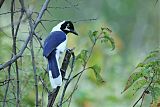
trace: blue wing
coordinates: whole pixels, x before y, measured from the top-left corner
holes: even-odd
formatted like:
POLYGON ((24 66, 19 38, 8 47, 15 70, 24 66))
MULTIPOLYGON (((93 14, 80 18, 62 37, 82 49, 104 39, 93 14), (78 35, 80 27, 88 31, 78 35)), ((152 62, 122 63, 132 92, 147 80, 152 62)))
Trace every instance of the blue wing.
POLYGON ((66 40, 66 34, 64 32, 60 31, 54 31, 56 32, 51 32, 47 38, 46 39, 44 43, 43 54, 43 56, 47 57, 46 58, 50 55, 53 50, 56 50, 56 47, 60 44, 66 40))

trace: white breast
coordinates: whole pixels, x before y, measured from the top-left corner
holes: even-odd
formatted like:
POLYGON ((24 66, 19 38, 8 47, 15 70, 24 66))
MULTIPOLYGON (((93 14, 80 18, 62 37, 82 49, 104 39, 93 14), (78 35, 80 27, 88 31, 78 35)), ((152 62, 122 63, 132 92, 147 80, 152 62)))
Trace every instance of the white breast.
POLYGON ((65 51, 67 43, 67 39, 59 45, 56 49, 58 50, 56 51, 61 53, 65 51))
POLYGON ((56 49, 57 49, 56 52, 56 58, 58 67, 60 70, 59 61, 59 60, 61 53, 65 51, 67 42, 67 39, 59 45, 56 49))

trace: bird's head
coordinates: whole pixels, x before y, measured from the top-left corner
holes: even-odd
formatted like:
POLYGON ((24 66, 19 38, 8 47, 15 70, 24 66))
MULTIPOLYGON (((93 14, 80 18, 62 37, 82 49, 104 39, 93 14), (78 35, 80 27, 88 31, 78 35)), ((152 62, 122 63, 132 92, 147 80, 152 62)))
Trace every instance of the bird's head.
POLYGON ((63 21, 62 25, 61 25, 60 29, 67 34, 69 33, 73 33, 73 34, 77 35, 79 34, 75 31, 73 23, 70 21, 63 21))
POLYGON ((70 21, 65 21, 61 22, 56 26, 52 29, 52 31, 55 30, 60 30, 64 32, 65 34, 72 33, 76 35, 77 35, 79 34, 75 31, 73 23, 70 21))

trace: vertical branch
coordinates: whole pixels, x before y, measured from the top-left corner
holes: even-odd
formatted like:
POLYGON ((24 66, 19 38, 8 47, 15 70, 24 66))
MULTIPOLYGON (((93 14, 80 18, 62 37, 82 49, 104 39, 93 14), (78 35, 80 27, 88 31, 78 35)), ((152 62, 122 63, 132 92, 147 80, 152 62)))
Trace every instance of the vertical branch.
POLYGON ((67 78, 66 82, 64 86, 60 100, 59 107, 62 107, 63 100, 65 95, 65 93, 70 82, 71 74, 72 74, 74 65, 75 57, 74 53, 72 51, 72 59, 71 66, 71 70, 67 78))
MULTIPOLYGON (((12 34, 13 44, 12 46, 14 47, 14 17, 13 19, 14 15, 14 11, 13 13, 14 9, 14 0, 12 0, 11 3, 11 9, 10 7, 11 13, 11 30, 12 34)), ((3 107, 5 107, 7 96, 7 95, 9 88, 9 83, 8 81, 6 88, 3 102, 3 107)), ((10 79, 11 63, 10 65, 9 63, 8 72, 8 79, 10 79)), ((12 59, 14 51, 14 50, 12 47, 12 52, 13 52, 11 56, 12 59)))
MULTIPOLYGON (((16 48, 17 46, 16 39, 17 41, 17 36, 21 22, 22 18, 24 14, 24 7, 23 3, 24 5, 23 0, 18 1, 20 2, 21 6, 21 12, 17 25, 15 32, 14 34, 14 21, 13 17, 14 19, 13 15, 14 17, 13 6, 11 9, 11 21, 12 31, 13 45, 12 50, 13 48, 13 54, 16 55, 17 54, 16 50, 17 52, 16 48)), ((16 83, 17 81, 16 88, 16 106, 19 107, 20 99, 20 92, 19 77, 19 69, 18 71, 19 67, 18 69, 18 64, 17 60, 15 60, 15 64, 16 74, 16 83)), ((13 4, 14 2, 14 0, 13 0, 13 4)))
MULTIPOLYGON (((3 102, 3 107, 5 107, 5 105, 7 101, 6 102, 7 96, 7 95, 9 87, 9 82, 10 82, 9 80, 7 84, 4 97, 3 102)), ((8 68, 8 80, 10 79, 10 74, 11 64, 8 68)))
POLYGON ((36 70, 35 59, 33 47, 33 38, 31 38, 30 43, 31 52, 32 64, 34 73, 35 87, 36 98, 35 99, 36 107, 38 107, 38 86, 37 75, 36 70))
POLYGON ((38 84, 37 75, 35 61, 35 57, 33 47, 33 36, 34 30, 31 15, 32 17, 32 13, 31 12, 28 16, 30 29, 29 34, 30 35, 31 35, 30 43, 31 53, 32 66, 33 68, 34 74, 35 88, 36 97, 35 98, 35 106, 38 107, 38 84))
POLYGON ((0 0, 0 8, 1 8, 5 0, 0 0))

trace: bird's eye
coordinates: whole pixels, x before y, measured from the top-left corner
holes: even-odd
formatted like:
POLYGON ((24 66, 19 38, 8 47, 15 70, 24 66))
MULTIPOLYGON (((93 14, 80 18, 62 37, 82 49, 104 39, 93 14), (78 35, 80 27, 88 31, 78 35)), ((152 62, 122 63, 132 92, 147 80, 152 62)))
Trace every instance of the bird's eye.
POLYGON ((67 24, 67 28, 70 28, 70 26, 71 25, 67 24))

